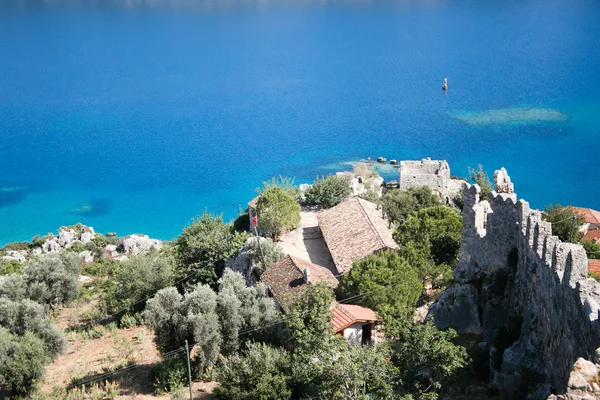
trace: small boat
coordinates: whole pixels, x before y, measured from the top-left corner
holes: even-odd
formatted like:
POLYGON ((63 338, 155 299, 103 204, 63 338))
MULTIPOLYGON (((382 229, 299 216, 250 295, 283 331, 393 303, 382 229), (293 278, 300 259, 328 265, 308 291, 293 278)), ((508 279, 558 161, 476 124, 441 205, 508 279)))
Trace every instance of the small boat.
POLYGON ((442 89, 445 91, 448 90, 448 83, 447 78, 444 78, 442 89))

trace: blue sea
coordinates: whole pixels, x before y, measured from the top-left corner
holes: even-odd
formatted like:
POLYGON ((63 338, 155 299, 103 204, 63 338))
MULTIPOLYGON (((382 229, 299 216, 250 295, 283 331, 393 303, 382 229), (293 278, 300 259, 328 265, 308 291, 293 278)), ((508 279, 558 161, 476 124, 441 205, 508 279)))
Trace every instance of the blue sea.
MULTIPOLYGON (((600 209, 600 2, 593 0, 421 0, 417 1, 255 0, 1 0, 0 5, 0 243, 25 240, 77 222, 93 225, 99 232, 146 233, 161 240, 175 238, 193 217, 207 210, 232 220, 255 194, 255 189, 274 175, 292 176, 298 184, 347 167, 344 163, 366 157, 448 159, 453 174, 467 176, 467 167, 482 164, 489 173, 504 166, 512 178, 519 196, 538 208, 556 202, 600 209), (441 91, 443 78, 448 77, 449 91, 441 91)), ((394 179, 394 170, 386 170, 385 178, 394 179)))

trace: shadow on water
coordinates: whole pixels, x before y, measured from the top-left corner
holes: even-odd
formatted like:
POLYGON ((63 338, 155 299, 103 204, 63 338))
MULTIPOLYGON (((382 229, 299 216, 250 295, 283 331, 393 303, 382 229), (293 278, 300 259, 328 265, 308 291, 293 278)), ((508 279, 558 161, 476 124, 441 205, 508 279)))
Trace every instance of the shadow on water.
POLYGON ((98 199, 96 200, 92 200, 88 202, 80 204, 75 208, 69 211, 70 213, 86 217, 97 217, 107 215, 110 211, 112 207, 112 203, 108 200, 104 199, 98 199))
POLYGON ((24 187, 0 187, 0 208, 15 205, 21 202, 26 198, 27 194, 27 189, 24 187))

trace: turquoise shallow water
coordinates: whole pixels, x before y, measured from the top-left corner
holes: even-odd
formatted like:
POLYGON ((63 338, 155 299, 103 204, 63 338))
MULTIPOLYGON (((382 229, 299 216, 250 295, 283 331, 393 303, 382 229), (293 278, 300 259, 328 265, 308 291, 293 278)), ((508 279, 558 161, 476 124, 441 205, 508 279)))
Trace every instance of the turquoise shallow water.
POLYGON ((517 193, 538 208, 555 201, 600 209, 598 157, 600 140, 600 5, 597 1, 391 1, 213 2, 198 0, 132 2, 89 0, 30 1, 4 0, 0 6, 0 243, 30 238, 78 221, 95 226, 98 231, 143 232, 165 240, 176 236, 184 225, 206 208, 232 218, 254 194, 254 189, 273 175, 291 175, 300 183, 336 168, 337 163, 369 156, 403 159, 446 158, 454 174, 466 175, 467 167, 482 163, 490 173, 504 165, 515 182, 517 193), (445 94, 440 89, 446 75, 451 89, 445 94))

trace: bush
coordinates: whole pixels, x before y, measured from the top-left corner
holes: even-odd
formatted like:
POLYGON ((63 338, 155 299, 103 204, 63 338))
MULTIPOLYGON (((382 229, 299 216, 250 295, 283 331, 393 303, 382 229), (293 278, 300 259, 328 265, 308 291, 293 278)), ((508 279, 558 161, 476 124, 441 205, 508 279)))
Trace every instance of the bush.
POLYGON ((305 197, 307 204, 316 205, 326 208, 330 208, 339 204, 349 197, 351 193, 350 182, 348 178, 344 176, 330 175, 326 177, 317 177, 312 186, 305 191, 305 197))
POLYGON ((581 242, 586 252, 588 259, 600 259, 600 243, 590 240, 585 240, 581 242))
POLYGON ((186 287, 191 288, 197 283, 205 283, 214 286, 222 273, 225 260, 239 253, 249 234, 236 232, 230 224, 225 224, 221 215, 213 215, 206 212, 194 220, 191 225, 185 227, 177 240, 177 278, 182 279, 189 276, 186 287))
POLYGON ((180 357, 168 358, 154 365, 150 371, 149 377, 158 394, 166 393, 171 391, 178 387, 187 383, 188 373, 186 360, 180 357))
POLYGON ((490 180, 487 173, 483 170, 483 166, 480 164, 478 164, 477 169, 472 169, 468 166, 469 179, 474 183, 478 184, 481 190, 480 193, 480 199, 487 199, 488 195, 493 192, 493 188, 490 180))
POLYGON ((432 193, 430 188, 424 186, 422 187, 410 188, 406 191, 398 190, 391 190, 386 192, 382 197, 380 201, 386 214, 391 221, 400 224, 406 220, 410 214, 425 208, 432 207, 440 204, 438 197, 432 193))
POLYGON ((122 328, 132 328, 136 326, 137 325, 137 321, 136 317, 127 313, 120 319, 119 323, 119 327, 122 328))
POLYGON ((21 336, 10 333, 6 328, 0 327, 0 385, 6 385, 10 387, 15 394, 27 394, 35 388, 43 376, 46 357, 42 340, 37 337, 32 333, 28 332, 21 336))
POLYGON ((6 275, 15 273, 19 275, 22 271, 23 267, 24 266, 15 260, 6 261, 2 260, 0 260, 0 275, 6 275))
POLYGON ((271 266, 281 260, 285 256, 279 245, 268 238, 259 238, 253 237, 248 240, 244 250, 249 253, 252 265, 256 266, 256 270, 259 276, 271 266))
POLYGON ((559 237, 561 241, 565 242, 578 243, 581 238, 581 234, 578 229, 585 223, 585 218, 580 214, 571 206, 561 206, 559 203, 554 205, 550 204, 544 210, 543 219, 551 223, 552 225, 552 234, 559 237))
POLYGON ((116 285, 113 286, 113 290, 108 292, 103 295, 103 307, 106 312, 111 313, 121 309, 131 309, 135 311, 142 311, 145 305, 145 301, 139 302, 147 297, 152 295, 163 288, 173 285, 175 280, 175 260, 172 256, 155 252, 149 252, 146 254, 141 254, 127 261, 123 262, 115 277, 116 285))
POLYGON ((97 262, 84 265, 81 272, 83 275, 92 276, 112 276, 116 275, 121 267, 121 262, 109 258, 99 257, 97 262))
POLYGON ((248 400, 259 399, 268 400, 291 399, 290 383, 291 379, 290 357, 283 349, 271 347, 265 344, 250 343, 247 349, 242 354, 233 356, 222 360, 218 367, 218 372, 220 384, 215 393, 219 398, 233 400, 248 400))
POLYGON ((242 213, 240 211, 240 213, 233 223, 233 228, 235 231, 243 233, 244 232, 248 232, 250 231, 250 227, 249 214, 247 210, 246 212, 242 213))
POLYGON ((258 224, 261 231, 269 235, 276 241, 281 235, 287 231, 292 230, 298 227, 301 219, 300 214, 301 207, 291 195, 280 187, 272 187, 263 191, 258 198, 256 209, 258 216, 258 224))
POLYGON ((2 249, 4 251, 12 250, 15 251, 20 251, 24 250, 28 251, 32 249, 34 247, 32 243, 26 242, 12 242, 14 243, 9 243, 5 245, 2 249))

